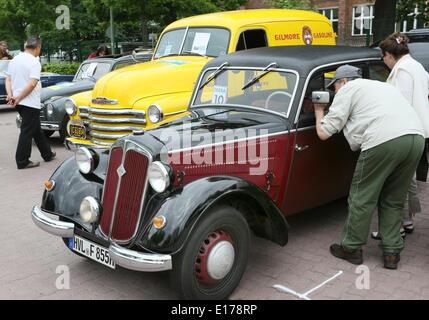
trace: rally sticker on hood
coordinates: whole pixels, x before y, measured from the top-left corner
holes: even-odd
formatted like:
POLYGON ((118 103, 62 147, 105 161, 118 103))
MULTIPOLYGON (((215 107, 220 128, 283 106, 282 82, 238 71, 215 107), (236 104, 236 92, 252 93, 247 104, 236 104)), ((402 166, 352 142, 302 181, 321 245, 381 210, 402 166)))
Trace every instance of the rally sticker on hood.
POLYGON ((185 61, 173 60, 162 60, 164 61, 159 61, 159 63, 173 64, 177 65, 181 65, 185 64, 190 63, 189 61, 185 61))

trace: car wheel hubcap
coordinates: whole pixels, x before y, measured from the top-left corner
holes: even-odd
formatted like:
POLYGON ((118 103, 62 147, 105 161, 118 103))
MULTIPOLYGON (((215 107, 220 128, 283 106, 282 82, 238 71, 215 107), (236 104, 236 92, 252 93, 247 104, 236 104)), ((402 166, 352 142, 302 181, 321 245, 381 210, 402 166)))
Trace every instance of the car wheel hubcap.
POLYGON ((232 268, 234 264, 235 252, 231 237, 226 232, 219 230, 209 234, 200 247, 195 264, 197 281, 202 284, 211 285, 215 284, 222 280, 229 272, 232 268))

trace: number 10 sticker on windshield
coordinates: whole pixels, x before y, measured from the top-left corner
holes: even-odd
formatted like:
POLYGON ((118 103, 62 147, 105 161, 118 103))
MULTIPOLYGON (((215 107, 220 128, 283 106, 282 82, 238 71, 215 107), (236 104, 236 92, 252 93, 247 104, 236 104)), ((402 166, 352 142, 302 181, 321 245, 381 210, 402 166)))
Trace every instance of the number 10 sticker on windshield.
POLYGON ((212 103, 213 104, 222 104, 226 102, 228 88, 223 86, 215 86, 213 90, 212 103))

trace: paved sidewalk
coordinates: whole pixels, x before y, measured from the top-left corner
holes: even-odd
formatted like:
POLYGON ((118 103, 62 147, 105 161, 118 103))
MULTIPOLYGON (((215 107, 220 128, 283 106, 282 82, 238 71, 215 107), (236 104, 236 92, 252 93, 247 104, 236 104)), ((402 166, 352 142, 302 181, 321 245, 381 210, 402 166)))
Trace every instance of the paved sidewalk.
MULTIPOLYGON (((305 298, 316 300, 344 300, 355 299, 362 300, 385 299, 429 299, 429 184, 418 183, 423 212, 416 217, 415 232, 407 237, 398 270, 387 270, 383 268, 381 253, 377 246, 378 242, 370 238, 363 250, 364 264, 359 267, 333 257, 329 253, 329 245, 340 240, 340 236, 347 212, 345 199, 320 208, 289 217, 290 231, 289 242, 284 248, 263 239, 253 237, 252 246, 248 267, 239 286, 230 298, 236 300, 248 299, 299 300, 305 298), (274 285, 279 285, 302 296, 277 290, 274 285)), ((58 142, 58 133, 50 141, 58 159, 48 163, 43 161, 34 145, 32 159, 42 162, 39 168, 17 170, 14 159, 18 133, 15 123, 16 112, 12 109, 0 107, 0 204, 2 220, 0 227, 0 299, 112 299, 116 300, 137 299, 177 299, 170 286, 168 272, 156 273, 141 273, 119 268, 115 271, 74 254, 67 249, 61 240, 42 231, 33 224, 29 213, 33 205, 40 204, 44 183, 63 160, 72 155, 58 142), (69 290, 67 284, 64 271, 69 271, 69 290)), ((377 217, 375 213, 372 230, 376 230, 377 217)))

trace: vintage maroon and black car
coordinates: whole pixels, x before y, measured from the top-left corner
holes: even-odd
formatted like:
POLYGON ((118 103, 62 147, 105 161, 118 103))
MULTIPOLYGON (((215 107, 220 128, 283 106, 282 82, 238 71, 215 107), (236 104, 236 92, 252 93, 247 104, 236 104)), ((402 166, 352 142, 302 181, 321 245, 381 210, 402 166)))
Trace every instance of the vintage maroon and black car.
POLYGON ((246 268, 251 232, 283 246, 288 242, 287 216, 329 202, 347 195, 357 156, 350 149, 343 135, 339 134, 324 142, 317 137, 311 96, 326 98, 325 86, 337 67, 347 63, 361 68, 364 77, 384 81, 389 73, 376 49, 334 46, 291 46, 249 50, 224 56, 210 61, 201 72, 186 114, 170 122, 148 130, 134 133, 115 142, 110 150, 80 148, 54 172, 44 192, 41 205, 32 209, 33 221, 42 229, 62 238, 72 251, 113 268, 117 266, 140 271, 156 271, 171 270, 172 283, 180 297, 194 299, 220 299, 228 297, 237 286, 246 268))

